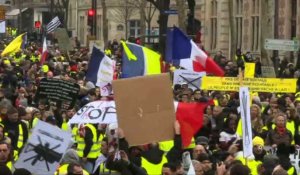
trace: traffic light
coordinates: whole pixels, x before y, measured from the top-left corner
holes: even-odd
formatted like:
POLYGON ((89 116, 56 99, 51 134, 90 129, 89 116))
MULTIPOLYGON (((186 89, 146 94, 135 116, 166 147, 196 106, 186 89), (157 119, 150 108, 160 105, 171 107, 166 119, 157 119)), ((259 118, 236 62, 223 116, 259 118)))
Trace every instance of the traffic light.
POLYGON ((39 29, 40 27, 41 29, 41 22, 39 21, 35 21, 35 28, 39 29))
POLYGON ((92 28, 93 28, 95 15, 95 10, 93 9, 89 9, 88 12, 88 25, 92 28))

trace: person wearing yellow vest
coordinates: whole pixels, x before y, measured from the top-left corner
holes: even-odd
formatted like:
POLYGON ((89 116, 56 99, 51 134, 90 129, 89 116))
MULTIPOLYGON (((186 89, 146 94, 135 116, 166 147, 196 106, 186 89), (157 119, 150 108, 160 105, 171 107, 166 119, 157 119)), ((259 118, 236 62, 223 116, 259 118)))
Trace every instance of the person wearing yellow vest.
MULTIPOLYGON (((18 152, 22 149, 28 138, 28 129, 26 123, 25 123, 19 119, 19 115, 17 109, 13 107, 12 107, 8 110, 7 114, 7 118, 2 121, 2 123, 4 126, 4 131, 5 135, 9 137, 11 140, 11 144, 13 149, 19 153, 21 152, 18 152)), ((15 155, 13 156, 18 156, 16 155, 15 155)))
POLYGON ((247 165, 251 171, 251 174, 254 175, 258 175, 257 168, 261 163, 262 165, 263 158, 266 154, 266 152, 263 148, 264 144, 264 140, 261 138, 256 136, 253 140, 253 152, 254 156, 252 156, 248 157, 247 162, 246 164, 246 160, 241 152, 238 153, 235 159, 240 160, 244 165, 248 164, 247 165))
POLYGON ((123 150, 120 150, 119 152, 121 160, 115 160, 115 153, 117 152, 111 152, 109 146, 106 144, 108 144, 107 139, 102 140, 102 144, 101 153, 107 157, 107 161, 106 159, 105 164, 104 163, 100 165, 100 174, 104 174, 108 171, 107 170, 111 173, 114 173, 115 171, 120 172, 126 174, 132 174, 145 175, 147 174, 145 170, 129 160, 127 153, 123 150), (103 150, 106 149, 105 151, 103 150))
POLYGON ((11 171, 13 167, 12 164, 12 160, 10 156, 11 148, 10 150, 10 145, 4 141, 0 141, 0 165, 6 165, 11 171))
POLYGON ((0 125, 0 141, 7 142, 5 143, 11 144, 11 141, 9 137, 5 136, 4 130, 4 126, 1 122, 0 125))
MULTIPOLYGON (((68 173, 68 167, 72 165, 73 164, 78 164, 80 163, 80 159, 76 151, 77 150, 72 149, 68 149, 64 155, 60 162, 60 166, 59 167, 54 174, 55 175, 64 175, 68 173)), ((83 169, 83 175, 85 175, 90 174, 87 171, 83 169)))
POLYGON ((100 133, 98 130, 98 126, 96 125, 90 124, 83 125, 81 125, 78 130, 76 138, 77 144, 77 152, 79 156, 84 164, 84 168, 89 172, 91 173, 93 169, 96 160, 100 154, 100 147, 101 149, 100 141, 102 138, 100 137, 100 133))
POLYGON ((270 130, 267 136, 265 145, 271 146, 274 148, 281 144, 291 145, 293 138, 292 134, 286 127, 287 119, 285 114, 281 113, 280 113, 275 116, 275 125, 276 125, 274 129, 270 130))
POLYGON ((148 150, 141 152, 141 166, 146 170, 148 174, 161 174, 163 167, 164 164, 171 161, 175 162, 180 159, 177 154, 181 155, 180 153, 182 150, 181 136, 180 129, 180 125, 178 121, 175 121, 174 126, 175 132, 174 143, 174 147, 166 154, 160 149, 158 143, 152 143, 148 145, 148 150))
POLYGON ((109 57, 113 56, 112 55, 112 53, 110 49, 106 48, 104 51, 106 56, 107 55, 109 57))
POLYGON ((244 55, 242 55, 241 49, 237 49, 235 57, 236 65, 237 63, 238 68, 240 68, 244 69, 244 65, 245 59, 244 55))
POLYGON ((17 52, 17 54, 16 52, 13 60, 16 64, 16 65, 20 65, 20 63, 25 59, 22 57, 22 53, 21 52, 17 52))

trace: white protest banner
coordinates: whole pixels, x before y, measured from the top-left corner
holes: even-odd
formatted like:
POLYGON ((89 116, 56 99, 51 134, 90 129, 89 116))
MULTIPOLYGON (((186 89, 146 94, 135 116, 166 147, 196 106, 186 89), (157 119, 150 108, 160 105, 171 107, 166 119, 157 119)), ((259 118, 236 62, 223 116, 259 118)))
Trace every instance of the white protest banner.
POLYGON ((111 84, 112 84, 115 67, 115 61, 110 58, 109 57, 105 55, 102 60, 100 64, 100 66, 98 70, 97 79, 96 85, 100 87, 101 95, 103 96, 107 96, 111 95, 112 91, 112 87, 111 84))
POLYGON ((71 133, 64 131, 57 127, 42 121, 38 121, 37 125, 33 130, 33 132, 31 136, 22 151, 18 160, 14 165, 15 168, 25 168, 33 174, 48 175, 53 174, 56 170, 63 155, 66 151, 70 145, 72 136, 71 133))
POLYGON ((200 89, 201 85, 201 83, 202 77, 206 75, 206 73, 204 72, 195 72, 188 70, 175 70, 174 75, 173 81, 173 85, 178 84, 184 84, 184 83, 188 84, 188 87, 194 90, 199 89, 200 89))
POLYGON ((239 95, 240 101, 240 107, 242 124, 243 134, 243 150, 244 156, 245 158, 249 157, 253 155, 252 144, 252 129, 250 115, 250 96, 248 87, 240 87, 239 95))
POLYGON ((89 103, 83 107, 73 116, 69 122, 69 124, 91 123, 103 123, 108 124, 113 123, 117 123, 117 116, 116 112, 115 103, 114 101, 95 101, 90 103, 89 103))

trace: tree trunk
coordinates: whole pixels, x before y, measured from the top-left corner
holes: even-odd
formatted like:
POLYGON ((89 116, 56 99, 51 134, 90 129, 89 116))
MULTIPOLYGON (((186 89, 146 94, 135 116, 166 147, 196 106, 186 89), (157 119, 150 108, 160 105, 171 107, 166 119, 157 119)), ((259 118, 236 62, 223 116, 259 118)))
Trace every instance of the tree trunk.
MULTIPOLYGON (((146 17, 145 13, 146 3, 147 3, 146 0, 140 0, 140 22, 141 32, 140 37, 142 45, 143 44, 145 43, 145 39, 146 23, 146 17)), ((149 31, 150 33, 150 30, 149 31)))
POLYGON ((103 15, 102 13, 103 19, 103 35, 104 45, 106 45, 108 41, 108 27, 107 12, 106 4, 105 0, 102 0, 102 4, 100 5, 102 5, 103 15))
POLYGON ((68 22, 69 18, 68 20, 69 12, 69 0, 65 0, 65 2, 63 3, 65 10, 65 16, 64 25, 66 29, 67 31, 68 29, 68 22))
POLYGON ((186 31, 186 27, 185 23, 186 19, 185 6, 186 8, 185 4, 185 0, 176 0, 176 4, 178 13, 178 21, 179 27, 181 30, 185 32, 186 31))
POLYGON ((228 7, 229 17, 230 33, 230 49, 229 58, 232 59, 233 59, 234 56, 236 52, 237 44, 236 39, 237 41, 236 35, 236 31, 234 18, 233 13, 233 2, 232 0, 228 0, 228 7))
POLYGON ((261 1, 261 20, 261 24, 265 26, 261 27, 261 38, 260 42, 261 56, 261 60, 264 66, 265 65, 271 65, 272 63, 271 59, 269 57, 268 52, 264 47, 265 39, 270 38, 272 38, 272 24, 270 20, 269 22, 270 14, 272 14, 269 10, 268 3, 270 2, 266 1, 261 1))

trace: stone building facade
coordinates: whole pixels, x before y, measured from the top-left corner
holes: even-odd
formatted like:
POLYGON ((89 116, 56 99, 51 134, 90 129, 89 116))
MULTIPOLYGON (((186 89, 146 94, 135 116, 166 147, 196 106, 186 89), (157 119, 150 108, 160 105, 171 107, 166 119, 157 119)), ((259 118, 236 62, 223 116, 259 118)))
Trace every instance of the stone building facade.
MULTIPOLYGON (((265 50, 264 45, 265 39, 275 39, 300 40, 300 0, 196 0, 197 6, 196 17, 202 21, 202 31, 203 35, 202 39, 204 47, 213 54, 220 50, 228 57, 233 58, 235 50, 240 47, 243 52, 249 51, 255 56, 262 59, 260 60, 265 64, 270 64, 270 57, 277 53, 272 52, 274 51, 265 50)), ((279 51, 279 56, 287 55, 293 58, 293 53, 279 51)))

